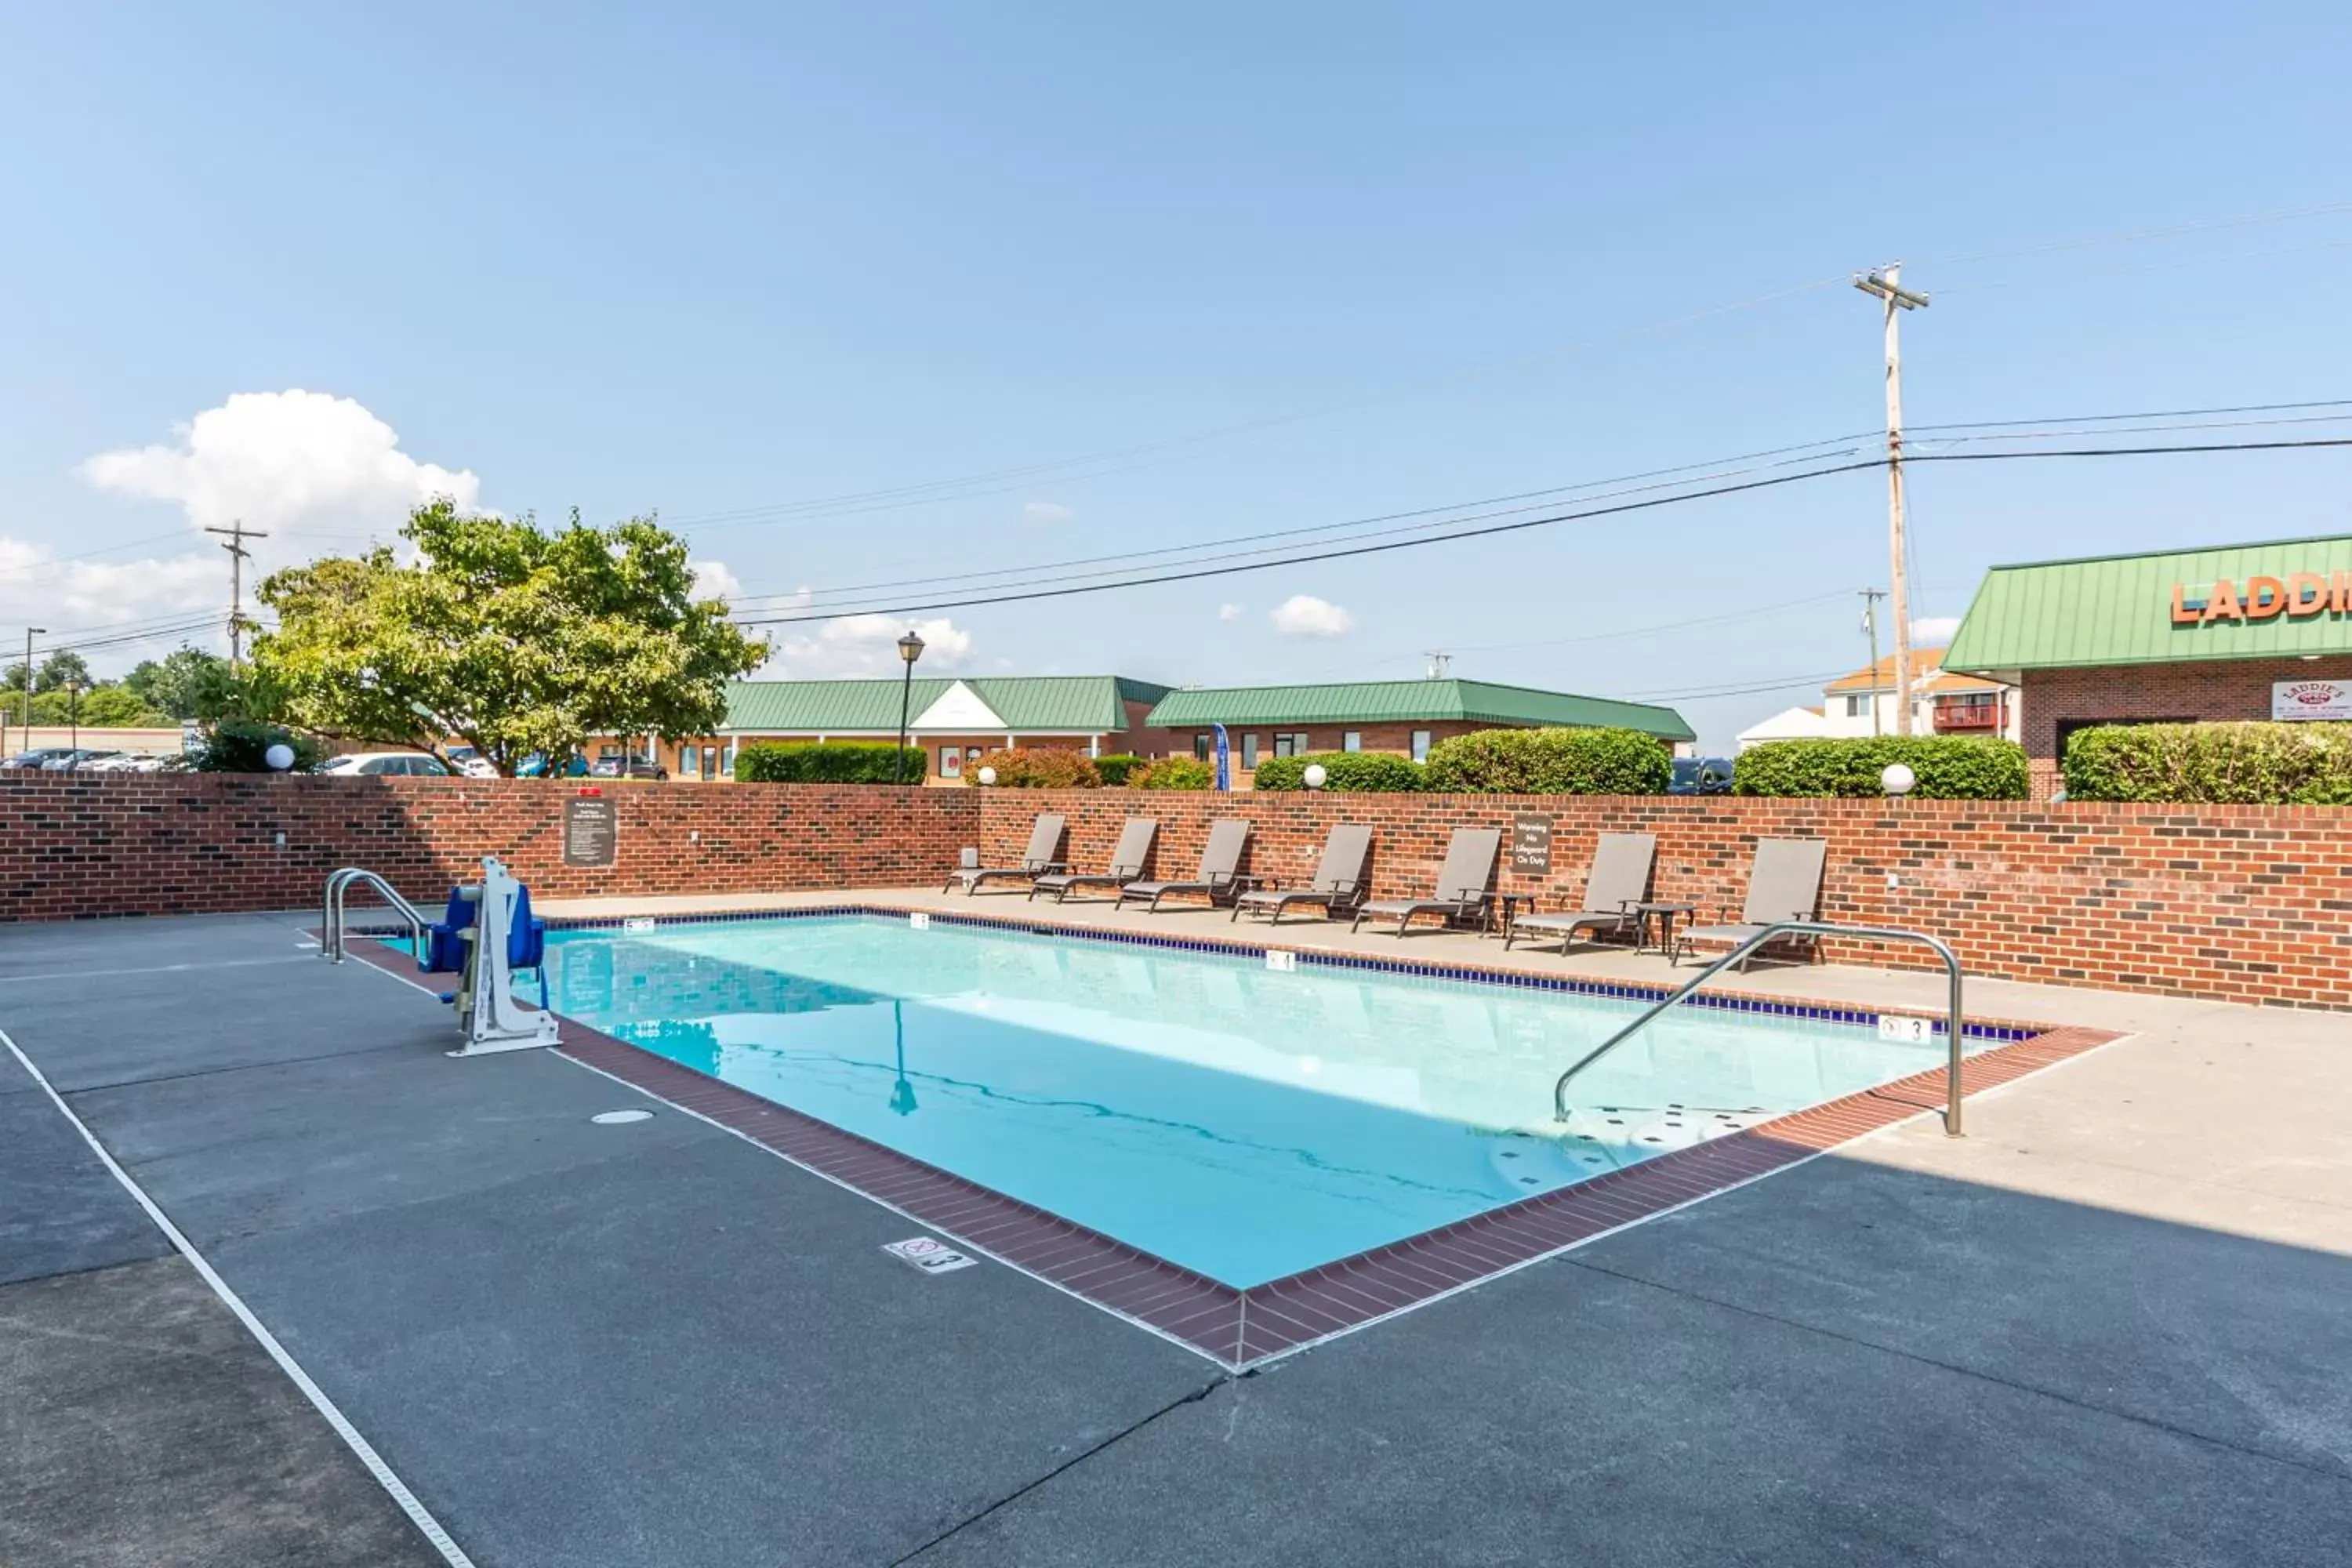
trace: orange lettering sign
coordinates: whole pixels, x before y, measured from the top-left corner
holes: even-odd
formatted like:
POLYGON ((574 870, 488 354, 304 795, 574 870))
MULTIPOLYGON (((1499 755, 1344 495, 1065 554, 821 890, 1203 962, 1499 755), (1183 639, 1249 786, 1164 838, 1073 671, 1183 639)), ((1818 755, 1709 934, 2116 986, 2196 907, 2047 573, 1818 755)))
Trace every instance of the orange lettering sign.
POLYGON ((2288 600, 2286 613, 2293 617, 2301 617, 2324 613, 2330 607, 2331 584, 2326 577, 2313 573, 2295 573, 2286 579, 2288 600))
POLYGON ((2171 605, 2171 623, 2176 626, 2202 624, 2202 605, 2191 606, 2184 603, 2185 584, 2176 584, 2172 587, 2171 605))
POLYGON ((2285 585, 2278 577, 2257 574, 2248 580, 2243 613, 2249 620, 2265 620, 2275 617, 2285 610, 2287 600, 2285 585))
POLYGON ((2223 619, 2242 621, 2245 618, 2235 586, 2228 578, 2222 578, 2216 581, 2203 613, 2203 620, 2208 623, 2223 619))

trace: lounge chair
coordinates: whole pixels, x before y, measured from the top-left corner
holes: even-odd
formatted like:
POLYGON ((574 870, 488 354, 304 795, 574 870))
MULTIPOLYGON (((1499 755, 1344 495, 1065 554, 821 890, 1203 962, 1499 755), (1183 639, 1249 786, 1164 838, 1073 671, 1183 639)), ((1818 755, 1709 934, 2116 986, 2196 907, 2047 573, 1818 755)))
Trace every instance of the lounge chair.
POLYGON ((1195 879, 1188 881, 1164 880, 1129 882, 1120 889, 1118 901, 1121 908, 1128 900, 1149 900, 1148 912, 1156 912, 1162 900, 1172 894, 1202 896, 1213 906, 1232 897, 1237 891, 1238 866, 1247 841, 1250 825, 1246 819, 1219 819, 1213 823, 1195 879))
MULTIPOLYGON (((1739 922, 1695 927, 1681 932, 1670 962, 1678 963, 1683 952, 1695 943, 1736 947, 1778 921, 1814 920, 1818 910, 1827 844, 1820 839, 1763 839, 1758 843, 1749 878, 1748 892, 1739 922)), ((1739 966, 1744 973, 1753 957, 1752 952, 1739 966)), ((1818 946, 1814 939, 1805 938, 1810 945, 1818 946)))
POLYGON ((1308 887, 1287 890, 1266 889, 1244 891, 1235 900, 1233 921, 1245 910, 1278 923, 1284 910, 1295 904, 1320 907, 1326 918, 1349 912, 1369 891, 1365 875, 1371 840, 1371 829, 1364 825, 1344 824, 1332 827, 1318 868, 1308 887))
POLYGON ((1506 934, 1505 950, 1520 935, 1559 935, 1563 956, 1580 932, 1619 934, 1639 931, 1642 916, 1632 908, 1647 898, 1655 853, 1655 838, 1652 834, 1601 834, 1580 906, 1551 914, 1532 912, 1515 918, 1506 934))
POLYGON ((1141 878, 1154 842, 1158 824, 1152 819, 1135 817, 1128 818, 1112 853, 1107 872, 1090 875, 1065 870, 1045 873, 1033 879, 1028 895, 1032 900, 1041 892, 1052 892, 1059 904, 1076 889, 1094 887, 1120 888, 1141 878))
POLYGON ((1422 900, 1391 900, 1364 903, 1356 910, 1351 930, 1359 928, 1366 919, 1397 917, 1397 933, 1401 938, 1415 915, 1436 913, 1448 923, 1471 918, 1487 907, 1489 887, 1502 837, 1499 828, 1455 828, 1432 898, 1422 900))
POLYGON ((1035 820, 1026 850, 1019 866, 992 868, 965 867, 952 870, 943 887, 943 892, 961 884, 968 896, 987 881, 1004 879, 1034 880, 1038 876, 1067 868, 1056 857, 1065 829, 1065 819, 1057 814, 1040 814, 1035 820))

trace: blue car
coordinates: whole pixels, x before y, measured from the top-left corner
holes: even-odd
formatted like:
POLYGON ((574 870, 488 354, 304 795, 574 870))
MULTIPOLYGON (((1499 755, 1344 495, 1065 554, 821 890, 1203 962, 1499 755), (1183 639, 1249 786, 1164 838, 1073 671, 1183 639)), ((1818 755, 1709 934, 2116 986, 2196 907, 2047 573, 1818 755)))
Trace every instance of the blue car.
POLYGON ((1678 795, 1712 795, 1731 794, 1735 767, 1733 760, 1725 758, 1677 758, 1672 763, 1673 773, 1668 793, 1678 795))

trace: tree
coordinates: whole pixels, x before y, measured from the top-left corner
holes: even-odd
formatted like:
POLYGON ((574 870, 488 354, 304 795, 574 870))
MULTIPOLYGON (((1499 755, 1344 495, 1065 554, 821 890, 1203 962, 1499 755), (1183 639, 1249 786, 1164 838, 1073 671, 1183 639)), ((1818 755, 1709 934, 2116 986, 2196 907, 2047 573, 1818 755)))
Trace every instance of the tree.
POLYGON ((62 690, 70 686, 87 690, 96 684, 87 663, 79 654, 68 649, 59 649, 49 654, 40 664, 35 675, 34 690, 37 693, 62 690))
POLYGON ((402 531, 419 556, 404 564, 386 547, 359 557, 328 557, 270 575, 257 593, 280 623, 253 645, 254 682, 268 694, 267 715, 339 739, 437 747, 453 735, 471 744, 505 776, 531 753, 564 757, 599 735, 694 736, 713 731, 724 719, 726 682, 757 668, 767 650, 730 621, 722 599, 694 599, 685 542, 644 517, 597 529, 572 519, 552 532, 532 521, 462 515, 446 498, 416 509, 402 531))
POLYGON ((160 660, 143 660, 122 679, 122 686, 151 707, 176 721, 219 718, 234 710, 233 689, 235 679, 226 659, 211 652, 184 646, 160 660))
POLYGON ((173 722, 173 716, 152 707, 122 684, 108 684, 96 687, 79 695, 79 722, 90 727, 164 727, 173 722))

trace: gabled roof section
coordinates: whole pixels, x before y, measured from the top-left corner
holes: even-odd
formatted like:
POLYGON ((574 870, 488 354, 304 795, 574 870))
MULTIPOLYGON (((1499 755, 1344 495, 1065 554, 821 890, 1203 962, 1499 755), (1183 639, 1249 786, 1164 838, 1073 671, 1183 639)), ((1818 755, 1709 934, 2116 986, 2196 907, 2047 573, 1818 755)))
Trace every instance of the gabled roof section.
POLYGON ((2315 613, 2175 622, 2172 590, 2180 585, 2185 608, 2198 610, 2222 579, 2242 595, 2256 576, 2287 584, 2303 573, 2334 583, 2337 573, 2352 573, 2352 535, 2324 537, 2000 566, 1990 571, 1945 658, 1945 668, 1970 674, 2011 675, 2027 669, 2273 658, 2352 652, 2352 615, 2331 606, 2315 613))
POLYGON ((915 729, 929 731, 992 731, 1004 728, 1007 721, 983 700, 967 681, 950 681, 944 691, 915 715, 911 724, 915 729))
MULTIPOLYGON (((962 693, 945 723, 919 726, 932 731, 959 727, 1018 733, 1103 734, 1128 729, 1128 702, 1155 702, 1171 689, 1129 677, 1107 676, 916 678, 907 692, 910 714, 922 717, 953 690, 962 693), (985 722, 963 723, 982 712, 990 716, 985 722)), ((750 680, 730 684, 726 732, 790 734, 895 734, 899 721, 902 681, 887 679, 750 680)))
MULTIPOLYGON (((1956 673, 1943 668, 1946 648, 1915 648, 1912 652, 1914 695, 1998 690, 2000 682, 1956 673)), ((1857 669, 1825 685, 1824 692, 1831 695, 1868 692, 1893 692, 1895 685, 1893 653, 1883 656, 1875 666, 1857 669)))
POLYGON ((1363 723, 1457 720, 1523 726, 1633 728, 1667 740, 1686 741, 1696 737, 1679 714, 1670 708, 1458 679, 1184 689, 1169 693, 1153 710, 1149 721, 1153 726, 1185 728, 1218 723, 1247 725, 1363 723))

